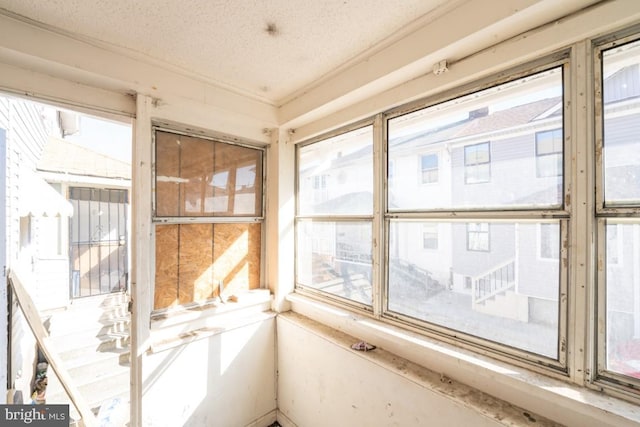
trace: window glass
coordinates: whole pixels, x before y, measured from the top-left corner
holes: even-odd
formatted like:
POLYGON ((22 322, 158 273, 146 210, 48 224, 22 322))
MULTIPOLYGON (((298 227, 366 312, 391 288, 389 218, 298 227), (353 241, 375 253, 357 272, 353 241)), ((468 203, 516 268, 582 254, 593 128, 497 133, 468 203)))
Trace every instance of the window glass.
POLYGON ((549 177, 562 175, 562 162, 563 160, 562 151, 563 140, 561 128, 548 131, 544 131, 536 133, 536 169, 537 177, 549 177))
MULTIPOLYGON (((559 223, 512 222, 476 223, 452 222, 424 223, 407 220, 390 220, 389 227, 388 309, 400 314, 554 359, 558 358, 560 266, 560 259, 542 261, 538 257, 537 237, 539 226, 548 225, 547 233, 555 233, 554 240, 558 243, 560 230, 559 223), (437 251, 421 252, 420 232, 426 225, 437 227, 441 239, 437 251), (485 237, 490 230, 492 243, 486 251, 468 251, 468 234, 473 233, 485 237)), ((487 238, 478 237, 483 243, 487 238)))
POLYGON ((438 224, 423 224, 423 249, 430 249, 434 250, 438 249, 438 224))
POLYGON ((537 167, 536 134, 563 127, 562 67, 558 67, 410 113, 388 120, 388 160, 395 165, 394 174, 388 176, 388 202, 390 211, 445 209, 557 208, 562 206, 563 179, 562 174, 562 139, 541 142, 541 149, 549 158, 537 161, 543 163, 537 167), (423 178, 415 176, 415 163, 427 151, 438 151, 439 174, 436 185, 422 186, 423 178), (543 171, 543 178, 537 179, 539 169, 543 171))
POLYGON ((262 216, 262 151, 201 138, 160 131, 156 131, 156 216, 161 217, 243 216, 262 216))
POLYGON ((640 102, 640 40, 631 43, 617 44, 602 53, 602 101, 604 114, 603 125, 603 143, 602 170, 604 193, 604 211, 600 216, 604 217, 605 224, 603 242, 605 249, 605 300, 606 332, 603 340, 606 370, 640 380, 640 219, 637 210, 640 206, 640 102), (627 218, 613 218, 618 212, 627 218), (609 210, 612 206, 617 209, 609 210))
POLYGON ((489 182, 491 178, 490 155, 490 147, 489 143, 482 143, 464 147, 465 177, 465 183, 478 183, 489 182))
POLYGON ((604 151, 603 155, 604 165, 604 187, 605 205, 640 205, 640 132, 640 113, 637 109, 640 105, 640 40, 607 50, 603 54, 603 78, 602 93, 604 108, 604 151))
POLYGON ((298 215, 371 215, 373 211, 373 134, 372 125, 298 148, 298 215))
POLYGON ((540 229, 540 258, 549 259, 555 260, 559 258, 560 246, 558 224, 540 224, 539 231, 540 229))
POLYGON ((467 223, 467 250, 472 251, 489 251, 490 247, 489 223, 467 223))
POLYGON ((422 180, 422 184, 433 183, 438 181, 438 154, 429 154, 421 156, 422 180))
POLYGON ((607 285, 606 298, 607 333, 606 345, 607 369, 611 371, 640 379, 640 226, 640 221, 620 223, 614 220, 607 220, 606 229, 606 252, 607 256, 606 281, 607 285))
POLYGON ((296 227, 297 235, 297 284, 311 288, 368 305, 372 304, 372 226, 370 221, 321 221, 299 220, 296 227))

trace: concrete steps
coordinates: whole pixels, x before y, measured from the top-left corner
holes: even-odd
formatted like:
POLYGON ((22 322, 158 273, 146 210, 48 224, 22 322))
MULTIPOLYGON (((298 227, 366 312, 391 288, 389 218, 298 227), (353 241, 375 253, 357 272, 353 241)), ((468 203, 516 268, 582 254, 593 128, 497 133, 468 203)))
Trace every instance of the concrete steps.
MULTIPOLYGON (((51 337, 52 346, 60 357, 75 386, 97 415, 102 405, 113 403, 117 398, 119 402, 125 402, 128 409, 130 382, 130 337, 129 333, 130 321, 127 295, 120 293, 74 300, 66 310, 49 313, 43 316, 51 337)), ((46 393, 46 402, 52 404, 70 404, 68 397, 55 373, 50 369, 48 373, 49 381, 46 393)), ((70 410, 72 418, 78 419, 77 412, 71 405, 70 410)))

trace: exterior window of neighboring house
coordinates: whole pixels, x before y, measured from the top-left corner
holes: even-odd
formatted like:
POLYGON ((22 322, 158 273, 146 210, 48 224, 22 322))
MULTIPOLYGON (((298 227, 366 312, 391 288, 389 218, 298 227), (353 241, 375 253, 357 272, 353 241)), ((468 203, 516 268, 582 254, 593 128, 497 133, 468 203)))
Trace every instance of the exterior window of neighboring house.
POLYGON ((154 310, 161 310, 180 305, 200 304, 222 295, 231 296, 234 291, 259 288, 261 284, 263 201, 263 173, 264 151, 260 148, 229 143, 221 140, 182 134, 173 131, 155 128, 155 198, 154 203, 155 241, 155 271, 154 310))
POLYGON ((637 136, 637 124, 640 120, 638 94, 640 55, 640 34, 616 40, 607 40, 606 44, 597 47, 595 56, 601 94, 596 97, 596 109, 603 112, 602 121, 596 121, 596 151, 603 154, 597 157, 596 206, 596 215, 598 246, 598 267, 598 319, 605 319, 606 327, 599 327, 597 371, 593 379, 601 386, 608 388, 632 388, 637 391, 640 387, 640 269, 640 140, 637 136))
POLYGON ((467 250, 472 251, 481 251, 488 252, 490 249, 490 231, 488 223, 467 223, 467 250))
POLYGON ((479 144, 469 145, 464 147, 465 183, 469 184, 484 183, 491 181, 491 167, 490 142, 484 142, 479 144))
POLYGON ((545 259, 557 260, 560 254, 558 224, 549 224, 543 223, 539 225, 539 238, 540 246, 539 252, 540 258, 545 259))
POLYGON ((438 182, 438 154, 427 154, 421 156, 421 179, 423 184, 436 183, 438 182))
POLYGON ((297 145, 297 190, 298 198, 296 220, 296 287, 298 291, 322 295, 353 305, 372 306, 372 300, 373 206, 373 125, 366 125, 297 145), (327 174, 338 173, 347 169, 352 170, 359 179, 342 183, 326 181, 326 196, 321 202, 305 197, 304 184, 309 176, 315 176, 320 169, 327 174), (342 152, 350 152, 350 156, 343 156, 342 152))
POLYGON ((423 224, 423 249, 438 250, 438 224, 423 224))
POLYGON ((327 177, 326 173, 321 175, 317 175, 313 177, 313 189, 316 190, 326 189, 327 185, 327 177))
POLYGON ((562 129, 555 129, 536 133, 536 177, 550 177, 562 175, 563 149, 563 138, 562 129))
POLYGON ((608 266, 612 266, 619 265, 621 262, 620 256, 624 249, 622 248, 623 236, 619 231, 622 227, 622 224, 611 223, 606 226, 605 232, 606 236, 606 244, 605 248, 606 252, 606 261, 608 266))

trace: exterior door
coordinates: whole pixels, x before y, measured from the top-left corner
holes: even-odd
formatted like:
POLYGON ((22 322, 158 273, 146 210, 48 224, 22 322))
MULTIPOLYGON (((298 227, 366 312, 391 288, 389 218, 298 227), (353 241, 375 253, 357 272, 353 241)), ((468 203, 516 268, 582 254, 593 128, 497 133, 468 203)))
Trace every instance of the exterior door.
POLYGON ((74 208, 74 214, 70 221, 71 298, 91 296, 123 291, 127 290, 128 274, 127 214, 128 208, 128 191, 121 189, 104 189, 77 187, 69 187, 69 200, 74 208))

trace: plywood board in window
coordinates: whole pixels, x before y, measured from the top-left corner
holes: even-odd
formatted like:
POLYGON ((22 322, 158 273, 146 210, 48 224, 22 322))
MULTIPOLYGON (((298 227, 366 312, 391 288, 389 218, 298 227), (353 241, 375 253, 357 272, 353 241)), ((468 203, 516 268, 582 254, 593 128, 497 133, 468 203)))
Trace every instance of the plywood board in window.
POLYGON ((186 304, 193 302, 202 302, 213 297, 213 224, 182 224, 180 228, 179 267, 179 304, 186 304))
POLYGON ((261 226, 258 222, 253 224, 214 224, 214 283, 223 282, 227 296, 239 290, 260 288, 261 226))
POLYGON ((161 216, 179 216, 180 183, 181 181, 180 174, 180 136, 169 133, 157 131, 156 134, 156 215, 161 216))
POLYGON ((154 310, 170 307, 178 304, 178 260, 179 238, 179 225, 158 225, 156 228, 156 260, 155 279, 154 302, 154 310))

